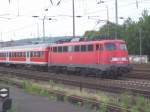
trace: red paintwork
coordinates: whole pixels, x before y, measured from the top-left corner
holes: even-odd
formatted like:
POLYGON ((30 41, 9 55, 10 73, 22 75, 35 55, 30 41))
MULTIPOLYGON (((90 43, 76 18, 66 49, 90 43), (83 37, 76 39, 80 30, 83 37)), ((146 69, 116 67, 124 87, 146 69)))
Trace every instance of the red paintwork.
MULTIPOLYGON (((18 62, 30 64, 31 63, 33 63, 35 64, 39 62, 44 63, 44 62, 48 63, 61 64, 98 64, 106 64, 104 65, 113 64, 127 64, 129 63, 128 59, 127 61, 113 61, 112 63, 111 59, 112 57, 116 57, 120 58, 124 57, 128 57, 128 51, 126 50, 122 50, 118 49, 120 47, 120 43, 126 43, 122 40, 103 40, 99 41, 75 42, 65 43, 61 44, 47 45, 43 47, 39 47, 35 45, 29 46, 28 47, 20 46, 23 48, 13 47, 4 49, 0 49, 0 53, 9 52, 22 52, 26 53, 26 57, 9 57, 9 61, 16 63, 18 62), (52 52, 51 49, 49 53, 49 50, 56 46, 65 46, 84 45, 90 45, 92 44, 93 46, 93 51, 79 52, 62 52, 60 53, 52 52), (27 61, 27 52, 31 52, 33 51, 43 51, 44 53, 44 57, 30 57, 30 63, 28 62, 27 61), (105 43, 113 43, 116 45, 117 49, 110 51, 105 49, 104 47, 105 43), (96 45, 101 45, 103 49, 104 50, 96 50, 96 45)), ((8 63, 5 57, 0 57, 0 62, 5 61, 8 63)))
POLYGON ((20 52, 24 53, 25 56, 19 57, 9 57, 9 60, 6 60, 6 57, 0 57, 0 62, 4 62, 11 63, 9 62, 18 63, 23 63, 27 64, 25 63, 29 64, 31 63, 32 65, 32 63, 36 64, 36 62, 44 63, 46 62, 47 64, 48 60, 48 55, 49 47, 48 45, 43 47, 40 47, 36 46, 38 47, 33 46, 33 48, 29 46, 20 46, 23 48, 14 47, 2 49, 0 49, 0 53, 10 52, 13 53, 20 52), (43 58, 42 56, 40 57, 36 56, 38 57, 30 57, 30 61, 28 63, 27 60, 27 52, 31 52, 34 51, 42 51, 44 54, 43 58))
MULTIPOLYGON (((43 49, 44 53, 44 57, 31 57, 30 60, 32 62, 48 62, 48 49, 43 49)), ((41 55, 42 55, 42 54, 41 53, 41 55)))
POLYGON ((119 49, 114 50, 110 51, 106 50, 96 50, 96 46, 97 44, 101 44, 103 47, 105 43, 113 43, 115 44, 117 48, 120 46, 120 43, 126 43, 122 40, 104 40, 102 41, 98 41, 82 42, 76 42, 60 44, 56 44, 51 46, 51 47, 62 46, 68 46, 73 45, 71 46, 78 45, 84 45, 92 44, 94 46, 94 50, 89 52, 65 52, 61 53, 53 52, 49 52, 49 62, 56 64, 127 64, 130 62, 128 61, 118 61, 112 62, 110 61, 112 57, 128 57, 128 51, 126 50, 119 50, 119 49))

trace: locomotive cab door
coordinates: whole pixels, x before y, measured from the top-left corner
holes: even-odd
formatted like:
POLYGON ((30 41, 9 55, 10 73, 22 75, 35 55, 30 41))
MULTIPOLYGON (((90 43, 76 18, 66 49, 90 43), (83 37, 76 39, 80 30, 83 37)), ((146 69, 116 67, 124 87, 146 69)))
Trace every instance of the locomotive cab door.
POLYGON ((103 62, 102 51, 103 47, 102 44, 96 44, 96 48, 97 58, 97 64, 101 64, 103 62))
POLYGON ((30 64, 30 51, 27 51, 26 54, 26 63, 29 64, 30 64))

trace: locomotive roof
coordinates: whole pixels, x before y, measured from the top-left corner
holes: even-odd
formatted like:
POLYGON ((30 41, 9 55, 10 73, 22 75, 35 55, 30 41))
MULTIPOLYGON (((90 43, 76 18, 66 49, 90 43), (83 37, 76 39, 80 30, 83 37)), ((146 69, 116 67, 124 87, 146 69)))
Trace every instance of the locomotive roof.
POLYGON ((0 48, 0 50, 5 51, 12 50, 10 51, 14 50, 12 51, 17 50, 25 50, 38 49, 44 49, 48 47, 49 47, 50 44, 32 44, 34 45, 30 45, 16 46, 6 47, 0 48))
POLYGON ((123 40, 97 40, 95 41, 84 41, 74 42, 70 42, 57 44, 53 44, 54 46, 59 45, 71 45, 84 44, 91 44, 102 43, 115 42, 126 42, 123 40))

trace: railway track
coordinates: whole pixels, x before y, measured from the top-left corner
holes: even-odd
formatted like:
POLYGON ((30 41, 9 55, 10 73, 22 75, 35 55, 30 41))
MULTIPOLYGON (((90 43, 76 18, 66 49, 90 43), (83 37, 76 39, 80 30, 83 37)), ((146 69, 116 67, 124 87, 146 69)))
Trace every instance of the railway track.
POLYGON ((25 70, 20 69, 16 69, 0 67, 0 71, 1 75, 8 75, 15 76, 32 79, 39 80, 47 81, 52 80, 58 83, 61 83, 69 85, 76 86, 80 87, 82 91, 82 88, 85 88, 98 90, 102 90, 110 92, 118 93, 122 93, 126 91, 127 91, 134 95, 142 95, 148 97, 150 97, 150 81, 148 80, 129 79, 119 80, 103 79, 91 77, 84 77, 68 75, 60 74, 51 73, 35 71, 25 70))
POLYGON ((134 64, 133 67, 133 71, 126 75, 125 77, 131 78, 142 79, 150 80, 150 64, 134 64))

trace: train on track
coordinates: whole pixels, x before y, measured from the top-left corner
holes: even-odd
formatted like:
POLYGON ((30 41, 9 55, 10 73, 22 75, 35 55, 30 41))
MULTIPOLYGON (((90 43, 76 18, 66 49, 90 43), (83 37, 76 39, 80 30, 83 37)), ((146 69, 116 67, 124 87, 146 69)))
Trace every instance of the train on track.
POLYGON ((23 67, 34 68, 38 70, 47 70, 53 72, 61 72, 59 73, 66 72, 77 73, 77 75, 93 75, 98 77, 111 78, 116 78, 120 76, 124 73, 130 72, 131 68, 131 67, 129 63, 127 46, 124 40, 98 40, 96 41, 89 41, 73 42, 69 42, 57 44, 42 44, 30 45, 20 46, 8 47, 0 48, 0 65, 4 66, 19 67, 23 67))

